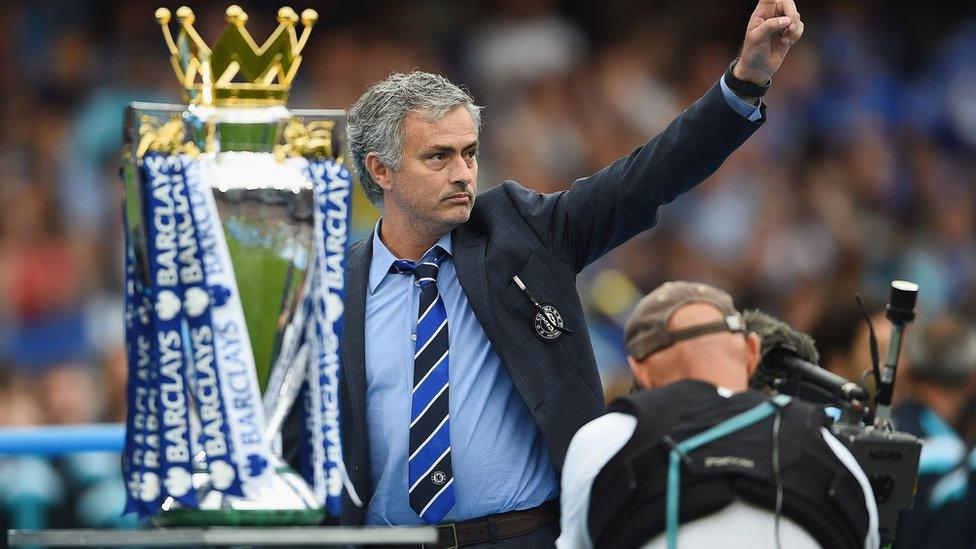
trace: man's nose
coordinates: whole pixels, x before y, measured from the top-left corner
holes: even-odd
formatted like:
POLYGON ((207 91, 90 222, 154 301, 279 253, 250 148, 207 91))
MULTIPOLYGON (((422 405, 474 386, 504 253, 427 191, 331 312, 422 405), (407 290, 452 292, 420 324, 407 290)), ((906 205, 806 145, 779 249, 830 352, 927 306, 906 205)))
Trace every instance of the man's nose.
POLYGON ((473 183, 474 179, 473 162, 469 165, 468 160, 462 155, 455 157, 455 159, 451 165, 451 181, 457 183, 462 183, 469 187, 473 183))

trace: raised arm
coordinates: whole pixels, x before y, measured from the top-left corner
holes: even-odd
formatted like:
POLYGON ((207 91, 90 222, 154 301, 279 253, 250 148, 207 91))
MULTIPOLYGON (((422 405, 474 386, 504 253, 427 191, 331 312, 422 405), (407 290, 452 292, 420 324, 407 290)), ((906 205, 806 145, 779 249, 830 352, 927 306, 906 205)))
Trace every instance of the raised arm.
POLYGON ((718 83, 670 124, 665 130, 631 153, 591 176, 577 180, 569 191, 543 195, 506 182, 506 190, 523 217, 549 249, 579 270, 635 235, 653 226, 657 220, 657 209, 704 180, 761 125, 765 118, 760 98, 733 94, 744 82, 755 86, 744 86, 750 90, 768 87, 772 75, 779 69, 790 47, 804 32, 793 0, 760 0, 748 23, 740 57, 725 77, 725 85, 718 83), (741 111, 742 104, 755 105, 756 117, 741 111), (729 79, 739 80, 741 85, 729 87, 729 79))

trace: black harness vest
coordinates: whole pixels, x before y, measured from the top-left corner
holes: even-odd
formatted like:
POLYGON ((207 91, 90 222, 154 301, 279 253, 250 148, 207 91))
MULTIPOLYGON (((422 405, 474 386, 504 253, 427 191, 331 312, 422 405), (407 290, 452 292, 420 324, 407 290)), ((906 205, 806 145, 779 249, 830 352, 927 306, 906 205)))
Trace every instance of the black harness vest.
MULTIPOLYGON (((636 416, 637 426, 631 439, 603 468, 592 485, 587 525, 595 547, 638 547, 664 531, 667 461, 672 443, 682 441, 768 400, 760 392, 748 391, 725 398, 718 394, 714 386, 698 381, 683 381, 650 391, 645 391, 614 401, 609 410, 636 416)), ((859 483, 824 441, 820 429, 830 422, 821 409, 795 399, 782 409, 779 433, 779 467, 783 489, 782 514, 801 524, 824 548, 863 548, 868 526, 868 515, 859 483)), ((682 524, 718 511, 738 498, 764 508, 775 510, 776 492, 772 460, 774 415, 691 451, 682 464, 679 518, 682 524)))

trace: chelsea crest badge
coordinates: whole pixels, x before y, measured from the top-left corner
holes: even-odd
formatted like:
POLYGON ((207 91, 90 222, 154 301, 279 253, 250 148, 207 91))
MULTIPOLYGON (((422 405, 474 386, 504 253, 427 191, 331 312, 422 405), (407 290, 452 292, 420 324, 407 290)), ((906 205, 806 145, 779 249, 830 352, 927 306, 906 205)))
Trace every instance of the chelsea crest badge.
POLYGON ((545 341, 554 341, 562 335, 562 329, 564 326, 564 322, 559 311, 552 305, 548 303, 544 303, 536 314, 534 320, 535 334, 545 341))

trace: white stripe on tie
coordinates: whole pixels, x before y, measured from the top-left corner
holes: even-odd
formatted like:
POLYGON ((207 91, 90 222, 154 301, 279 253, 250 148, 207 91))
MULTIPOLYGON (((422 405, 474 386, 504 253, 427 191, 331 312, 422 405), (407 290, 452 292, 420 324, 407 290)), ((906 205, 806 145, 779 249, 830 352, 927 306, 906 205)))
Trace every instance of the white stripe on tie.
POLYGON ((417 324, 419 325, 420 323, 425 317, 434 307, 440 299, 440 298, 439 294, 431 303, 429 306, 419 318, 417 324))
POLYGON ((431 343, 436 337, 442 329, 446 326, 447 322, 446 316, 444 320, 430 337, 424 344, 422 348, 417 351, 415 355, 415 361, 419 356, 431 343))
POLYGON ((409 488, 408 493, 412 493, 419 483, 427 477, 438 463, 450 452, 451 448, 449 446, 431 465, 422 475, 420 475, 413 485, 409 488))
POLYGON ((429 401, 425 407, 411 423, 410 425, 411 429, 425 414, 430 408, 437 400, 440 395, 448 388, 449 382, 443 386, 433 398, 429 401))
POLYGON ((408 457, 408 462, 413 460, 413 459, 426 445, 440 429, 449 418, 449 413, 431 433, 424 442, 420 444, 416 450, 408 457))
POLYGON ((445 350, 445 352, 435 363, 422 378, 414 386, 412 392, 415 393, 416 391, 439 365, 449 354, 449 350, 445 350))
POLYGON ((419 514, 422 517, 426 512, 433 502, 436 501, 439 496, 453 483, 454 477, 452 476, 450 480, 442 487, 424 507, 419 514))

